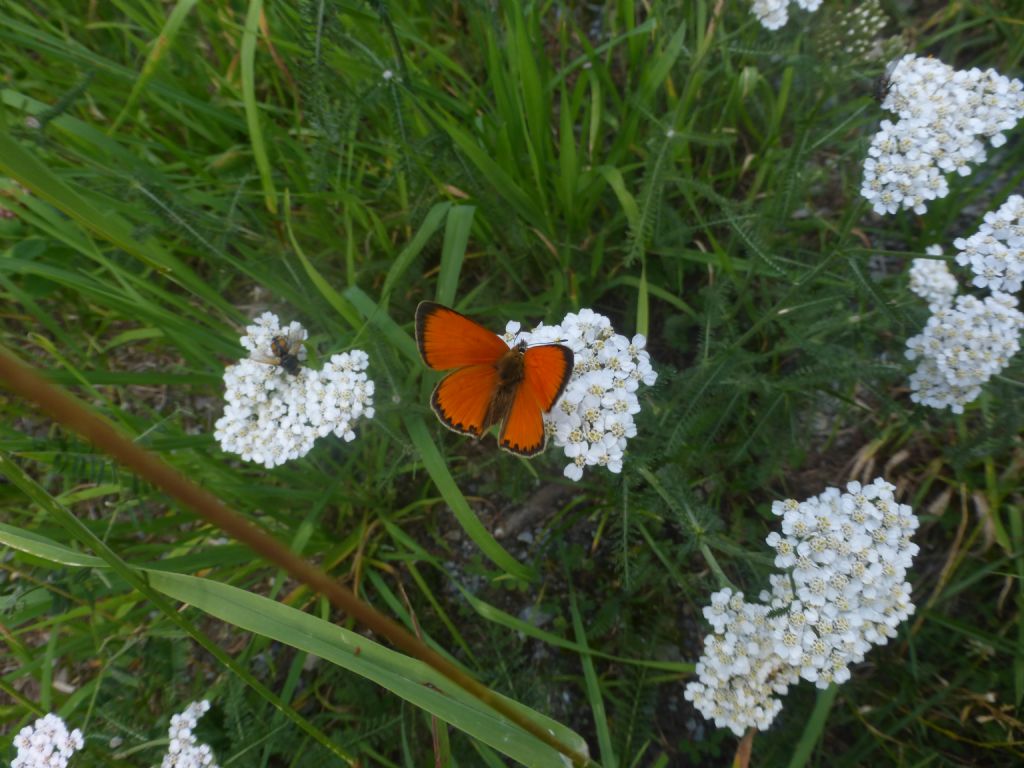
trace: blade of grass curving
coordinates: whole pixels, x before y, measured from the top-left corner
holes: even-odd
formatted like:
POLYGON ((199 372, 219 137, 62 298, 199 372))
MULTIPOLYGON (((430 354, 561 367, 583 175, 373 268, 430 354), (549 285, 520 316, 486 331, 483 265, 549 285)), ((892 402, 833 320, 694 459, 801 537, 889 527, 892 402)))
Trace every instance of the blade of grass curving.
POLYGON ((261 181, 266 208, 272 215, 277 213, 276 190, 260 124, 258 107, 255 96, 255 52, 259 26, 259 20, 263 5, 263 0, 250 0, 244 26, 240 50, 241 65, 242 97, 251 146, 261 181))
POLYGON ((831 709, 839 689, 839 685, 833 684, 826 689, 818 691, 815 706, 804 728, 791 757, 788 768, 801 768, 806 765, 816 745, 821 737, 831 709))
POLYGON ((294 251, 310 280, 324 298, 348 324, 357 330, 361 325, 358 314, 340 293, 334 289, 309 260, 304 253, 295 236, 291 225, 290 202, 290 194, 286 188, 284 195, 285 226, 288 237, 294 251))
POLYGON ((692 674, 695 668, 693 663, 635 659, 613 655, 594 650, 541 629, 528 622, 513 616, 481 600, 456 582, 456 586, 472 607, 481 617, 515 632, 528 636, 554 646, 579 653, 589 652, 592 656, 620 663, 681 674, 692 674))
POLYGON ((620 170, 610 166, 600 166, 597 170, 606 180, 618 199, 625 215, 631 231, 635 231, 639 226, 640 214, 635 198, 626 187, 625 181, 620 170))
POLYGON ((158 592, 140 572, 127 564, 83 523, 24 472, 5 452, 0 452, 0 473, 57 522, 76 540, 101 556, 97 557, 77 552, 31 532, 0 524, 0 541, 11 547, 49 561, 72 567, 109 568, 163 613, 166 618, 213 655, 222 664, 253 690, 333 754, 351 766, 356 766, 355 758, 267 688, 245 668, 239 664, 194 623, 186 618, 158 592))
MULTIPOLYGON (((443 113, 436 111, 430 114, 434 121, 442 128, 465 155, 516 213, 532 226, 539 228, 543 231, 547 229, 546 217, 534 201, 471 135, 465 132, 443 113)), ((429 111, 429 107, 421 104, 425 111, 429 111)))
POLYGON ((470 507, 447 467, 422 418, 418 414, 406 413, 402 416, 408 433, 426 470, 459 523, 470 538, 491 561, 511 576, 528 581, 536 580, 536 572, 514 559, 490 534, 470 507))
POLYGON ((133 110, 140 95, 155 74, 164 55, 171 47, 185 19, 198 0, 179 0, 168 16, 164 25, 154 42, 138 77, 134 82, 122 109, 111 125, 108 133, 114 134, 128 114, 133 110))
MULTIPOLYGON (((267 598, 205 578, 159 570, 132 568, 111 553, 118 567, 101 557, 82 564, 80 554, 42 537, 26 535, 18 529, 0 524, 0 541, 20 551, 69 567, 113 568, 122 578, 148 586, 159 602, 164 596, 198 609, 233 626, 307 652, 372 681, 527 766, 561 768, 566 764, 557 752, 506 720, 429 666, 325 620, 267 598)), ((505 703, 579 750, 586 750, 585 742, 569 728, 503 696, 505 703)))
POLYGON ((581 616, 576 602, 575 593, 570 584, 570 608, 576 640, 583 650, 580 654, 580 661, 583 667, 586 692, 593 716, 603 765, 609 768, 617 768, 618 763, 614 750, 599 681, 588 646, 581 616))
POLYGON ((420 365, 420 356, 414 340, 385 312, 366 294, 356 286, 352 286, 344 291, 344 298, 352 304, 369 324, 377 328, 394 348, 416 365, 420 365))
POLYGON ((395 259, 387 273, 381 293, 380 307, 386 308, 392 291, 396 283, 408 269, 412 263, 439 228, 451 208, 451 203, 443 202, 433 206, 424 218, 418 230, 395 259))
POLYGON ((475 210, 475 206, 455 206, 449 210, 447 219, 438 280, 436 298, 438 302, 449 306, 453 304, 458 286, 458 281, 472 225, 475 210))
POLYGON ((4 131, 0 129, 0 171, 20 182, 33 193, 57 208, 84 227, 184 286, 216 307, 234 314, 234 310, 206 281, 201 279, 188 267, 152 240, 141 244, 132 235, 132 226, 116 214, 97 210, 76 190, 60 178, 4 131))
POLYGON ((155 454, 145 450, 67 393, 54 386, 0 345, 0 375, 12 391, 38 406, 67 428, 77 432, 109 455, 193 510, 208 522, 249 546, 254 551, 328 599, 331 603, 412 656, 424 662, 488 706, 569 758, 577 765, 586 765, 589 761, 587 757, 560 741, 493 692, 424 644, 391 619, 357 598, 353 593, 319 568, 304 560, 258 526, 229 508, 218 498, 166 463, 155 454))

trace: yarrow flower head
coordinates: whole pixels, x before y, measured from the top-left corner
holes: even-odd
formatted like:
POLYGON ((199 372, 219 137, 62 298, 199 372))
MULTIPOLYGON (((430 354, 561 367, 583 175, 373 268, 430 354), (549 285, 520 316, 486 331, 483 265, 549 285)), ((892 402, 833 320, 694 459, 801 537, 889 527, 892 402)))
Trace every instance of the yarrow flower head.
POLYGON ((223 450, 238 454, 245 460, 259 463, 270 468, 307 454, 317 439, 332 433, 348 442, 356 438, 354 427, 360 418, 373 418, 374 383, 365 373, 369 360, 365 352, 358 350, 333 355, 319 372, 300 365, 307 355, 301 344, 307 333, 296 321, 282 329, 276 315, 267 311, 247 328, 241 343, 250 353, 250 357, 228 367, 224 374, 226 404, 223 415, 215 424, 215 435, 223 450))
MULTIPOLYGON (((784 26, 788 21, 788 7, 791 0, 753 0, 751 4, 751 12, 766 29, 774 31, 784 26)), ((810 12, 816 11, 820 7, 822 0, 795 0, 796 4, 803 9, 810 12)))
POLYGON ((633 417, 641 410, 637 394, 640 384, 651 385, 657 380, 657 374, 652 368, 644 335, 636 335, 631 339, 614 332, 609 318, 584 308, 577 314, 569 313, 558 326, 540 325, 528 332, 522 332, 518 322, 508 322, 503 338, 510 344, 517 340, 530 344, 563 343, 573 350, 575 359, 573 372, 561 398, 545 416, 545 430, 570 461, 564 471, 565 476, 576 481, 581 479, 585 466, 602 466, 614 473, 621 472, 624 453, 629 438, 637 435, 633 417))
POLYGON ((193 732, 199 719, 211 708, 207 699, 190 704, 182 713, 173 715, 168 732, 169 746, 161 764, 161 768, 218 768, 211 749, 207 744, 199 744, 193 732))
POLYGON ((996 292, 982 300, 970 295, 956 297, 955 305, 934 310, 923 332, 907 341, 906 357, 921 361, 910 379, 911 400, 937 408, 949 407, 954 413, 963 413, 964 405, 979 397, 982 385, 1005 368, 1020 348, 1020 334, 1024 326, 1024 315, 1017 308, 1017 299, 1009 294, 996 292))
MULTIPOLYGON (((928 302, 930 308, 933 312, 952 305, 953 297, 958 293, 958 284, 945 261, 937 259, 917 258, 912 261, 909 275, 911 291, 928 302)), ((925 252, 931 256, 942 256, 943 250, 939 244, 926 247, 925 252)))
POLYGON ((969 266, 974 274, 973 285, 995 291, 1014 293, 1020 292, 1024 278, 1024 196, 1014 194, 995 212, 987 212, 977 233, 967 238, 958 238, 953 242, 958 251, 955 261, 962 266, 969 266))
POLYGON ((879 131, 872 140, 865 163, 861 193, 879 215, 910 209, 921 215, 926 211, 928 201, 945 197, 949 190, 945 175, 954 172, 962 176, 971 174, 970 164, 985 162, 985 139, 995 148, 1006 142, 1003 132, 1011 129, 1024 114, 1024 83, 1003 76, 991 69, 955 70, 936 59, 908 54, 893 65, 882 107, 898 116, 897 123, 883 120, 879 131))
POLYGON ((71 756, 84 746, 83 733, 77 728, 69 732, 64 722, 58 715, 51 713, 36 720, 32 725, 22 728, 15 737, 13 743, 17 750, 17 755, 11 764, 11 768, 65 768, 71 756))
POLYGON ((773 503, 772 512, 782 518, 782 533, 772 532, 766 541, 776 552, 775 565, 784 571, 769 577, 770 589, 761 591, 758 602, 747 602, 742 594, 727 588, 713 594, 704 614, 714 630, 704 639, 704 651, 696 667, 698 679, 687 684, 684 695, 706 717, 742 736, 748 728, 767 729, 783 705, 779 699, 800 677, 823 689, 850 679, 849 665, 861 662, 869 649, 896 636, 896 627, 915 611, 906 574, 919 547, 910 540, 919 523, 911 508, 894 500, 895 487, 879 477, 870 485, 850 482, 845 493, 834 487, 806 501, 787 500, 773 503))

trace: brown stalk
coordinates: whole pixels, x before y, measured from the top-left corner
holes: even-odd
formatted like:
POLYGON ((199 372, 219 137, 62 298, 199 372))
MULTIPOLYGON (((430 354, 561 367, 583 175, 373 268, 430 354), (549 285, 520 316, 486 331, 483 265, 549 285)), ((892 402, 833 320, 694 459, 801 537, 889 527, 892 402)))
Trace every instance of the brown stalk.
POLYGON ((47 380, 0 345, 0 377, 13 392, 32 402, 62 425, 78 433, 91 443, 179 501, 212 525, 217 527, 328 599, 337 608, 347 613, 370 630, 386 638, 396 647, 423 662, 513 723, 569 758, 578 766, 594 765, 588 758, 565 745, 546 730, 517 711, 490 690, 416 638, 396 622, 365 603, 323 571, 297 555, 262 529, 228 507, 216 496, 194 483, 155 454, 140 447, 104 419, 89 410, 75 398, 47 380))

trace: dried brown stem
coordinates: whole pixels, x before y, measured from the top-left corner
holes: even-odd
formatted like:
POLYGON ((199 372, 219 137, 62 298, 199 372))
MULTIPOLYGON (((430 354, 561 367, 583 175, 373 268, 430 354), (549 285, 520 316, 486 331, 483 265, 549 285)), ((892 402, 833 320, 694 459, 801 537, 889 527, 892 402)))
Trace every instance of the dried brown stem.
POLYGON ((323 571, 294 553, 259 527, 228 507, 217 497, 191 481, 155 454, 143 449, 105 420, 0 346, 0 378, 14 392, 37 406, 65 427, 78 433, 94 445, 188 507, 205 520, 249 547, 255 552, 327 598, 335 607, 349 614, 366 627, 390 641, 393 645, 426 664, 516 725, 568 757, 578 766, 593 765, 589 759, 561 742, 546 730, 517 711, 491 691, 405 630, 402 626, 365 603, 323 571))

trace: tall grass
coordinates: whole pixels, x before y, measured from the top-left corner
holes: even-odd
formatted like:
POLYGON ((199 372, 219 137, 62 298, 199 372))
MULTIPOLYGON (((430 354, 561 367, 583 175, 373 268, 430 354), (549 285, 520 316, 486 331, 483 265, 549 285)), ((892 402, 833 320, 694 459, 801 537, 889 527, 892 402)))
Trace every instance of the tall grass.
MULTIPOLYGON (((923 518, 913 591, 919 612, 895 642, 872 652, 847 684, 824 693, 796 687, 773 728, 752 741, 753 762, 764 765, 1010 764, 1020 759, 1019 708, 1024 692, 1020 365, 1012 367, 960 418, 910 403, 902 344, 922 326, 927 310, 906 288, 906 265, 928 245, 964 235, 1024 181, 1024 144, 1018 134, 923 216, 874 217, 858 195, 862 157, 881 114, 871 90, 886 61, 855 57, 827 44, 843 1, 766 33, 741 2, 358 2, 350 0, 136 3, 0 3, 0 205, 16 215, 0 220, 0 341, 166 462, 306 558, 571 747, 607 766, 720 765, 736 752, 736 738, 700 718, 681 697, 707 630, 699 611, 722 578, 755 592, 772 565, 764 547, 772 501, 884 474, 923 518), (529 462, 445 431, 429 411, 431 386, 412 339, 412 312, 421 299, 445 301, 498 331, 511 319, 529 326, 587 307, 609 316, 621 334, 645 333, 659 383, 646 390, 621 475, 591 468, 578 484, 564 479, 555 449, 529 462), (378 413, 352 443, 324 440, 305 458, 270 471, 222 453, 211 434, 223 406, 222 370, 244 354, 237 341, 247 321, 267 309, 306 325, 312 364, 356 346, 369 352, 378 413)), ((224 765, 562 765, 558 754, 331 607, 324 599, 5 389, 0 422, 0 728, 6 735, 51 710, 87 734, 81 765, 157 764, 169 716, 200 697, 214 704, 198 729, 224 765)), ((903 45, 951 63, 1021 76, 1024 7, 1011 2, 884 4, 903 45)))

